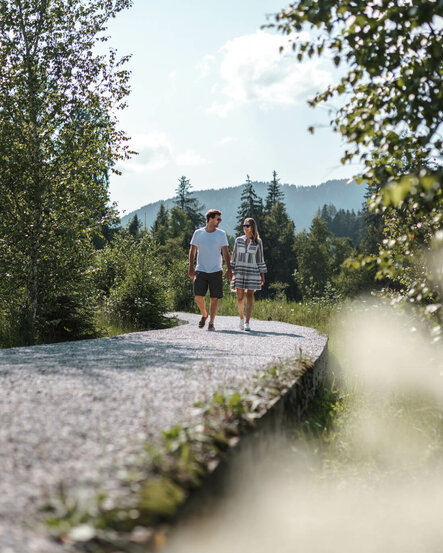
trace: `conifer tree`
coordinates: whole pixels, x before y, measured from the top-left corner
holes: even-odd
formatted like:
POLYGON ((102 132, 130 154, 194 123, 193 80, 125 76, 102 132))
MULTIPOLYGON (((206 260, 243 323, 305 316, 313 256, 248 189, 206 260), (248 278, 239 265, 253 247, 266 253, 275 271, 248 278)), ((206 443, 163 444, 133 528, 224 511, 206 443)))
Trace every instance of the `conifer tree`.
POLYGON ((303 231, 296 236, 295 245, 297 253, 297 269, 295 273, 295 280, 304 299, 322 296, 327 283, 330 279, 333 266, 333 262, 331 254, 332 235, 328 230, 326 221, 315 216, 312 222, 309 232, 303 231))
POLYGON ((241 203, 237 212, 237 225, 235 229, 237 234, 243 234, 243 228, 242 226, 245 218, 252 217, 256 222, 259 232, 262 226, 263 214, 263 200, 257 196, 252 182, 248 174, 246 180, 241 196, 241 203))
POLYGON ((182 176, 179 181, 176 191, 177 196, 174 202, 189 218, 191 220, 194 227, 199 227, 205 224, 205 219, 202 213, 204 206, 200 204, 190 191, 191 187, 190 180, 185 177, 187 176, 182 176))
POLYGON ((142 227, 142 223, 136 213, 133 218, 130 221, 128 225, 128 233, 134 237, 137 237, 142 227))
POLYGON ((160 245, 164 245, 168 237, 169 225, 170 219, 168 210, 165 206, 163 202, 161 202, 156 218, 151 228, 152 235, 153 239, 157 241, 160 245))
POLYGON ((269 284, 280 282, 287 285, 287 291, 289 296, 293 298, 295 293, 295 284, 293 280, 293 273, 296 266, 296 256, 294 251, 295 225, 288 215, 283 202, 277 201, 270 211, 264 218, 263 237, 264 257, 267 264, 268 272, 265 287, 269 284))
POLYGON ((265 209, 268 214, 277 202, 283 202, 284 198, 284 194, 282 190, 281 191, 281 186, 277 177, 277 173, 274 169, 273 174, 273 179, 269 184, 267 190, 267 196, 265 202, 265 209))

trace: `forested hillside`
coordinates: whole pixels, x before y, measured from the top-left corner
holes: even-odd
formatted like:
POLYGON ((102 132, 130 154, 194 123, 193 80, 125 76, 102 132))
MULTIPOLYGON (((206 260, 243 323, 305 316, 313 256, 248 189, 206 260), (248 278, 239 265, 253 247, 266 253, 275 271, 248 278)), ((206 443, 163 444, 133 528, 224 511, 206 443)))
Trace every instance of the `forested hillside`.
MULTIPOLYGON (((282 184, 282 190, 284 194, 284 201, 289 216, 294 222, 297 230, 308 229, 318 209, 322 208, 324 204, 332 204, 339 209, 360 211, 363 201, 366 188, 364 185, 357 185, 353 182, 348 184, 345 179, 328 181, 317 186, 299 186, 287 184, 282 184)), ((193 191, 193 197, 207 209, 214 208, 220 209, 223 213, 222 228, 232 235, 236 224, 236 216, 243 184, 238 186, 214 190, 193 191)), ((161 201, 149 204, 122 217, 122 224, 124 227, 135 214, 146 228, 151 227, 156 217, 161 201)), ((269 183, 263 182, 252 182, 258 196, 264 198, 266 194, 266 190, 269 183)), ((169 209, 175 205, 173 199, 169 199, 164 202, 165 207, 169 209)))

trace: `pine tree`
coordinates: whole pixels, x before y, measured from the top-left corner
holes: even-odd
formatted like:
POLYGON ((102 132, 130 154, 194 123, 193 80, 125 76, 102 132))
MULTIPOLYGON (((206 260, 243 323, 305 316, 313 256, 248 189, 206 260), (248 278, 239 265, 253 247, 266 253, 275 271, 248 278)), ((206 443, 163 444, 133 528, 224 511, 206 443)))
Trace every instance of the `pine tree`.
POLYGON ((265 216, 262 236, 263 238, 264 257, 267 264, 268 272, 265 285, 267 291, 267 284, 285 283, 288 294, 293 299, 296 291, 293 277, 293 273, 296 266, 296 258, 294 249, 295 231, 295 225, 288 215, 283 202, 277 201, 269 213, 265 216))
POLYGON ((127 228, 130 235, 134 236, 132 237, 137 237, 142 227, 142 223, 136 213, 133 218, 130 221, 127 228))
POLYGON ((332 203, 330 204, 324 204, 323 208, 318 210, 316 214, 316 216, 321 218, 327 222, 329 230, 331 230, 329 227, 330 225, 337 213, 337 210, 333 204, 332 203))
POLYGON ((273 174, 273 180, 269 184, 267 190, 267 196, 265 202, 265 207, 266 213, 269 213, 274 206, 278 202, 283 202, 284 198, 284 194, 282 190, 281 191, 281 186, 277 177, 277 173, 274 169, 273 174))
POLYGON ((163 202, 161 202, 156 218, 151 228, 153 239, 157 241, 160 245, 164 245, 168 237, 169 225, 170 222, 169 213, 163 202))
POLYGON ((324 291, 327 283, 330 279, 333 267, 332 248, 332 236, 327 227, 327 222, 320 218, 316 217, 312 221, 309 233, 305 231, 298 234, 295 239, 295 244, 297 255, 297 269, 295 273, 295 280, 304 299, 315 297, 322 297, 324 291))
POLYGON ((179 245, 187 252, 189 248, 189 244, 195 229, 195 226, 190 216, 183 210, 177 206, 175 206, 170 210, 169 235, 177 245, 179 245))
POLYGON ((255 221, 260 232, 261 226, 263 219, 263 203, 262 199, 258 197, 255 190, 248 174, 241 196, 241 203, 237 212, 237 225, 234 231, 238 234, 243 234, 243 228, 242 226, 245 218, 252 217, 255 221))
POLYGON ((201 212, 204 210, 204 206, 200 204, 196 198, 192 196, 190 190, 192 186, 186 176, 182 176, 179 180, 179 183, 176 192, 177 196, 174 202, 190 219, 194 227, 199 227, 205 224, 205 219, 201 212))

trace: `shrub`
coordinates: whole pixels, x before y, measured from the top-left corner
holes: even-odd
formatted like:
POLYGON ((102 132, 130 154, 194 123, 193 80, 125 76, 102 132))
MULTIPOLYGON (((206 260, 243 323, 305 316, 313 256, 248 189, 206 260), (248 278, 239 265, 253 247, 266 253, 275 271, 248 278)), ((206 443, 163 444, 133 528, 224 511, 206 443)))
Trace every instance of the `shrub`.
MULTIPOLYGON (((0 310, 0 347, 4 348, 28 345, 32 341, 31 330, 29 323, 29 310, 18 292, 14 298, 7 298, 7 301, 1 301, 0 310)), ((3 296, 1 299, 4 300, 3 296)))
POLYGON ((174 263, 170 264, 168 271, 168 284, 172 306, 176 311, 196 312, 197 308, 194 299, 193 284, 188 275, 188 260, 184 257, 174 263))
MULTIPOLYGON (((116 245, 116 251, 109 250, 106 266, 107 283, 105 288, 102 281, 102 291, 105 295, 104 308, 111 318, 119 321, 136 329, 147 329, 168 326, 168 320, 164 315, 171 307, 167 288, 168 282, 158 255, 157 247, 152 241, 148 233, 144 233, 139 239, 124 237, 120 243, 116 245), (109 288, 109 294, 106 293, 109 288)), ((103 272, 98 271, 98 280, 104 277, 103 272)))
POLYGON ((94 299, 81 291, 73 291, 58 296, 52 299, 51 303, 48 303, 39 315, 39 323, 38 342, 45 343, 75 340, 91 338, 97 337, 99 333, 94 323, 95 305, 94 299))

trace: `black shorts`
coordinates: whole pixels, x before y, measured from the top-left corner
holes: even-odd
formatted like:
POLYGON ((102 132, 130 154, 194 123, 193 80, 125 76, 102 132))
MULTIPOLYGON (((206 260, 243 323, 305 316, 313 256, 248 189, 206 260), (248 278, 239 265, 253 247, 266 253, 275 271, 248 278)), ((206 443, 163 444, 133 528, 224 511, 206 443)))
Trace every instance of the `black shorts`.
POLYGON ((223 298, 223 280, 222 271, 212 273, 208 273, 200 271, 196 271, 196 276, 194 280, 194 296, 205 296, 209 286, 210 296, 212 298, 223 298))

